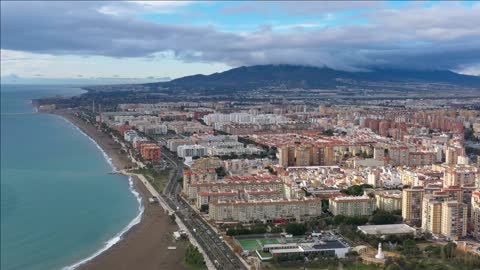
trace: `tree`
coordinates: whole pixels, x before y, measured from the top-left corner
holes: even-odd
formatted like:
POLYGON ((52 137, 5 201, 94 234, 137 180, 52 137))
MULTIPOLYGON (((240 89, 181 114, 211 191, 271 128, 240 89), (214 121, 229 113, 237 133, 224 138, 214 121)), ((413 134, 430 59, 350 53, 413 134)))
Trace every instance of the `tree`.
POLYGON ((175 213, 173 213, 169 215, 170 218, 173 223, 175 222, 176 217, 175 213))
POLYGON ((251 229, 251 233, 256 234, 263 234, 267 232, 266 229, 266 227, 262 224, 257 224, 251 229))
POLYGON ((220 178, 224 178, 227 174, 227 172, 225 168, 223 167, 218 167, 220 168, 216 168, 215 170, 217 174, 218 177, 220 178))
POLYGON ((286 227, 286 232, 293 235, 298 236, 296 235, 301 235, 305 234, 306 230, 307 230, 305 224, 301 223, 288 223, 286 227))
POLYGON ((457 246, 455 243, 451 242, 448 243, 441 248, 444 250, 445 258, 453 258, 455 256, 454 252, 457 246))
POLYGON ((368 188, 372 188, 374 186, 367 184, 363 184, 361 185, 355 185, 351 186, 346 189, 342 189, 340 192, 344 193, 348 195, 356 196, 360 196, 363 195, 364 191, 364 189, 368 188))
POLYGON ((339 224, 345 223, 346 217, 342 215, 336 215, 333 220, 336 225, 340 225, 339 224))
POLYGON ((389 265, 386 269, 387 270, 402 270, 402 269, 399 265, 395 264, 393 264, 389 265))
POLYGON ((328 136, 333 136, 334 135, 334 131, 332 129, 328 129, 326 130, 321 134, 328 136))
POLYGON ((428 245, 430 246, 425 247, 424 252, 425 250, 425 253, 431 256, 435 256, 437 257, 441 255, 441 250, 442 248, 438 246, 428 245))
POLYGON ((412 256, 417 255, 417 254, 419 250, 415 241, 411 239, 406 239, 408 240, 403 241, 403 249, 402 253, 407 256, 412 256))
POLYGON ((398 220, 399 222, 399 216, 397 216, 389 212, 385 211, 379 210, 370 218, 370 223, 372 223, 376 225, 388 224, 392 224, 397 222, 398 220))
POLYGON ((275 226, 271 228, 270 233, 282 233, 283 231, 284 230, 280 227, 275 226))
POLYGON ((203 256, 199 251, 197 247, 192 245, 190 243, 186 250, 185 255, 185 262, 190 265, 200 266, 204 266, 205 264, 205 262, 203 256))
POLYGON ((209 205, 207 204, 202 204, 201 207, 200 211, 203 212, 208 212, 209 208, 209 205))

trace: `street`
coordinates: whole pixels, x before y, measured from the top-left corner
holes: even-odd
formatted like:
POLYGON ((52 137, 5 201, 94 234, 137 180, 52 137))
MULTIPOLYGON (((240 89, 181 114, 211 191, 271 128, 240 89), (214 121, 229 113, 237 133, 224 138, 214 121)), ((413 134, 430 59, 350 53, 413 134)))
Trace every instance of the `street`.
POLYGON ((169 163, 170 161, 173 170, 170 174, 168 183, 164 190, 162 196, 172 209, 177 209, 176 214, 182 221, 204 250, 217 269, 235 270, 240 269, 247 269, 247 268, 227 245, 219 238, 220 236, 191 208, 192 207, 179 197, 181 189, 179 185, 178 179, 183 176, 183 162, 179 160, 176 156, 163 148, 162 154, 169 163))

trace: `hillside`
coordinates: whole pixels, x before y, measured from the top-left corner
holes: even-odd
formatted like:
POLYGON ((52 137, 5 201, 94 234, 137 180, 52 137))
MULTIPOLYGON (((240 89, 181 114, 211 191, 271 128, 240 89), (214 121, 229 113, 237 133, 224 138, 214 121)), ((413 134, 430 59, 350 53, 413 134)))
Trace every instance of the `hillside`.
POLYGON ((354 72, 340 71, 325 67, 298 66, 290 65, 257 65, 259 66, 241 67, 232 69, 224 72, 207 75, 196 75, 183 77, 172 81, 146 84, 146 86, 173 89, 193 89, 202 91, 218 91, 223 89, 250 90, 261 88, 271 88, 275 87, 294 88, 312 89, 317 88, 330 88, 338 86, 356 85, 359 86, 377 82, 408 83, 442 83, 465 86, 469 87, 480 88, 480 77, 464 75, 449 71, 439 70, 428 71, 410 70, 377 69, 369 72, 354 72))

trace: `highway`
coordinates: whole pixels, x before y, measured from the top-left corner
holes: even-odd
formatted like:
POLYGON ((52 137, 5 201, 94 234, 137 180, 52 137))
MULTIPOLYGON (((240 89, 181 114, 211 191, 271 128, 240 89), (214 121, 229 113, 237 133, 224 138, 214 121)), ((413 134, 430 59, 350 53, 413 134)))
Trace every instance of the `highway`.
POLYGON ((248 269, 244 264, 230 248, 210 226, 196 211, 179 196, 181 189, 178 179, 183 176, 183 162, 165 148, 163 148, 162 154, 171 165, 172 169, 168 183, 163 192, 162 196, 170 207, 176 210, 177 217, 180 218, 185 225, 201 246, 215 266, 218 270, 233 270, 248 269))

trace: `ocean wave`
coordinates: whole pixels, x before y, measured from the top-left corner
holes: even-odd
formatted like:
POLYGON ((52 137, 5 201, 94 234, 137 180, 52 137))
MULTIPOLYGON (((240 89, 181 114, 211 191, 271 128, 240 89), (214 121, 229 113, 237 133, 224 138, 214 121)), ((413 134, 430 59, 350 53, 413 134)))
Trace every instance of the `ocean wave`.
MULTIPOLYGON (((135 190, 133 181, 131 175, 128 179, 129 183, 129 190, 136 198, 139 206, 138 209, 139 212, 135 218, 125 227, 118 233, 112 238, 107 241, 104 246, 95 252, 94 254, 71 265, 62 268, 62 270, 71 270, 75 269, 84 264, 90 261, 104 252, 113 246, 121 240, 122 240, 124 234, 141 221, 144 210, 144 207, 142 203, 142 199, 139 193, 135 190)), ((71 124, 75 128, 82 134, 91 140, 102 153, 105 159, 110 165, 113 171, 117 171, 117 169, 114 165, 111 159, 95 140, 67 119, 63 117, 59 117, 71 124)))
POLYGON ((82 130, 77 126, 67 119, 63 117, 60 116, 60 118, 64 120, 71 125, 82 134, 88 138, 88 139, 94 143, 94 144, 100 151, 107 162, 112 168, 112 172, 117 172, 117 168, 116 167, 113 163, 112 160, 96 141, 82 130))
POLYGON ((84 264, 92 260, 113 246, 121 240, 122 240, 124 234, 130 230, 134 226, 140 223, 144 209, 140 195, 134 188, 133 181, 131 177, 129 177, 130 190, 136 197, 139 204, 139 213, 125 228, 112 238, 105 243, 104 247, 103 247, 90 256, 72 265, 62 268, 62 270, 71 270, 75 269, 84 264))

